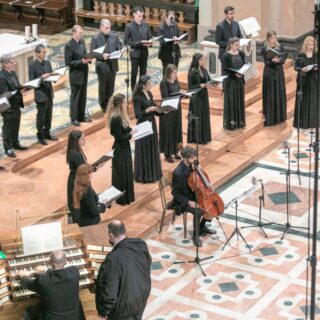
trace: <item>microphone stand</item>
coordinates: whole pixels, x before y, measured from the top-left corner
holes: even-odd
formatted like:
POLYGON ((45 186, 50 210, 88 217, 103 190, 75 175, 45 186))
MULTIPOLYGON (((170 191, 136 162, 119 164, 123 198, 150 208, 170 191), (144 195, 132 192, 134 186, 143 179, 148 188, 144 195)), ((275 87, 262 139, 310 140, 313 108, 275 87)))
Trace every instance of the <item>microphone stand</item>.
POLYGON ((288 166, 286 172, 284 173, 286 176, 286 219, 287 219, 285 224, 274 223, 274 224, 285 227, 285 229, 281 238, 282 241, 284 238, 288 233, 290 229, 308 229, 307 227, 303 227, 295 226, 291 225, 290 220, 290 210, 289 197, 291 193, 291 181, 290 177, 291 173, 290 164, 290 148, 288 144, 284 143, 285 152, 288 154, 288 166))
POLYGON ((261 182, 261 195, 259 195, 259 218, 258 223, 254 225, 241 227, 241 229, 250 228, 252 228, 259 227, 267 239, 268 237, 266 233, 263 228, 265 226, 273 224, 273 222, 267 223, 262 223, 261 217, 262 215, 262 205, 265 206, 264 199, 265 199, 264 186, 262 179, 261 182))
MULTIPOLYGON (((171 42, 173 43, 173 50, 172 54, 173 58, 173 64, 176 65, 176 48, 175 41, 171 42)), ((174 37, 176 37, 176 24, 175 19, 172 19, 171 21, 171 25, 175 28, 173 28, 174 32, 174 37)))
MULTIPOLYGON (((195 219, 196 223, 195 228, 195 233, 194 238, 196 245, 196 256, 194 260, 184 261, 176 261, 172 263, 174 264, 195 263, 199 268, 203 276, 206 277, 206 274, 203 269, 200 263, 205 260, 213 259, 214 255, 204 258, 200 259, 199 256, 199 248, 197 244, 198 244, 199 234, 199 222, 200 224, 199 209, 198 200, 196 196, 195 207, 195 219)), ((187 120, 191 121, 195 121, 196 125, 196 159, 194 162, 195 169, 195 173, 197 173, 199 164, 199 118, 191 115, 191 117, 187 120)), ((195 179, 195 193, 197 189, 197 179, 195 179)))

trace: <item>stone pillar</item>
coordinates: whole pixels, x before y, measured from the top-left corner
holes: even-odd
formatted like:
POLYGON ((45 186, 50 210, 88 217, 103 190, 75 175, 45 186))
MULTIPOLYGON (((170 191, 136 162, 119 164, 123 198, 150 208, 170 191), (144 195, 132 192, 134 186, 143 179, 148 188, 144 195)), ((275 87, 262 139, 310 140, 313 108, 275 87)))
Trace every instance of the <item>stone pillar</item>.
POLYGON ((202 41, 205 33, 205 29, 215 29, 216 24, 220 21, 224 19, 224 15, 223 11, 224 7, 230 5, 235 8, 235 17, 237 21, 250 17, 255 17, 261 26, 261 31, 257 39, 264 39, 268 30, 273 29, 277 32, 279 36, 291 39, 295 39, 313 29, 313 25, 314 17, 312 13, 314 6, 314 0, 227 0, 201 0, 199 10, 198 42, 202 41))

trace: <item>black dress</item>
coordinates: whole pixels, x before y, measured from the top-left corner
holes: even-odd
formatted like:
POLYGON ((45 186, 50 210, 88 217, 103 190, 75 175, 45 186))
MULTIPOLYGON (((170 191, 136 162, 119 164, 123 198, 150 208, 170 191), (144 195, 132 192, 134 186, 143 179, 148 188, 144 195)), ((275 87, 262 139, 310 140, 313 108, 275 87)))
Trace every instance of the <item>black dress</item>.
POLYGON ((98 196, 91 186, 89 186, 83 195, 80 201, 80 213, 79 226, 82 227, 86 226, 95 225, 99 223, 101 219, 99 215, 105 211, 105 205, 98 202, 98 196))
POLYGON ((131 151, 130 145, 131 133, 129 133, 133 130, 129 127, 124 127, 120 116, 111 118, 110 129, 110 133, 114 136, 115 140, 113 147, 114 150, 112 162, 112 185, 121 191, 125 191, 125 194, 120 198, 116 200, 117 203, 122 205, 129 204, 135 200, 134 193, 133 173, 133 169, 131 151))
POLYGON ((133 99, 134 101, 134 108, 135 116, 137 120, 137 124, 141 123, 145 121, 151 121, 153 129, 153 134, 138 140, 135 143, 135 154, 134 173, 134 177, 136 182, 148 183, 153 182, 160 180, 162 173, 160 158, 158 138, 157 128, 156 123, 154 116, 159 114, 155 112, 151 112, 147 113, 146 109, 152 106, 155 106, 151 92, 148 91, 150 99, 149 101, 143 92, 136 93, 133 99))
MULTIPOLYGON (((178 110, 169 112, 160 117, 159 143, 160 147, 160 152, 166 156, 170 156, 178 153, 178 144, 182 142, 182 119, 181 104, 179 103, 178 110)), ((180 86, 178 80, 172 83, 163 80, 160 84, 160 88, 161 94, 162 99, 169 97, 171 93, 180 92, 180 86)))
POLYGON ((295 70, 298 71, 297 80, 297 94, 300 89, 300 82, 302 82, 301 91, 302 89, 302 100, 300 106, 300 114, 298 114, 298 96, 296 95, 295 109, 293 125, 296 129, 298 127, 298 123, 300 123, 300 128, 305 129, 312 128, 316 128, 317 123, 316 118, 317 96, 317 70, 311 70, 308 72, 302 72, 301 69, 309 65, 317 64, 317 60, 316 56, 308 58, 304 53, 300 53, 295 63, 295 70))
MULTIPOLYGON (((207 71, 208 70, 203 69, 201 74, 197 69, 191 69, 188 74, 188 86, 189 90, 195 89, 201 89, 190 99, 189 108, 189 112, 191 112, 193 116, 198 117, 199 129, 199 144, 205 144, 211 141, 210 109, 209 105, 209 101, 208 92, 207 88, 200 88, 200 84, 206 83, 211 79, 207 71)), ((196 143, 197 141, 196 123, 194 119, 188 123, 187 143, 196 143)))
POLYGON ((245 127, 246 123, 245 116, 245 100, 244 85, 245 83, 244 78, 238 78, 234 72, 230 72, 225 68, 231 68, 236 70, 241 68, 245 62, 245 55, 241 50, 237 55, 233 55, 227 52, 223 56, 222 66, 225 74, 229 76, 224 80, 224 109, 223 126, 225 129, 232 130, 245 127))
POLYGON ((80 165, 86 163, 86 160, 83 154, 77 150, 71 150, 70 154, 69 163, 69 167, 70 171, 67 184, 67 202, 70 213, 73 219, 73 223, 78 223, 79 221, 80 210, 79 209, 75 209, 73 205, 73 196, 74 184, 77 170, 80 165))
MULTIPOLYGON (((265 126, 269 126, 281 123, 287 120, 287 105, 286 92, 285 79, 283 67, 283 62, 275 63, 271 60, 266 58, 267 47, 268 46, 264 45, 261 51, 261 55, 263 56, 265 65, 263 73, 263 113, 265 116, 265 126)), ((272 48, 280 52, 281 52, 281 48, 272 48)))

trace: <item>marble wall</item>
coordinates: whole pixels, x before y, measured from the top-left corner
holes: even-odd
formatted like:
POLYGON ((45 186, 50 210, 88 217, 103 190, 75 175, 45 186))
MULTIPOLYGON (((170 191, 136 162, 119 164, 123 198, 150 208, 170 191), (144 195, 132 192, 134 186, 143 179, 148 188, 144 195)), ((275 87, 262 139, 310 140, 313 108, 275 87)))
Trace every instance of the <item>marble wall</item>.
POLYGON ((200 0, 198 35, 199 42, 207 35, 209 29, 215 29, 216 24, 224 18, 223 9, 228 5, 235 7, 235 16, 238 21, 252 16, 256 18, 261 26, 261 31, 258 38, 262 40, 269 29, 275 29, 281 37, 285 37, 294 39, 312 30, 314 22, 314 17, 312 13, 314 9, 314 0, 200 0))

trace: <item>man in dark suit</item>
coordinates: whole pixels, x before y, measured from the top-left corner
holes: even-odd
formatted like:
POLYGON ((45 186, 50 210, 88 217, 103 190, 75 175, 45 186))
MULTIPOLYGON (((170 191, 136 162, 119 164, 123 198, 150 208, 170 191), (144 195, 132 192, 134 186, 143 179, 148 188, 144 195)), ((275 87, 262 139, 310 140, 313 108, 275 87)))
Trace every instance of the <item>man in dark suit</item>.
POLYGON ((82 39, 83 31, 82 27, 78 25, 74 25, 72 29, 72 39, 66 44, 64 53, 65 59, 65 63, 69 68, 69 80, 71 88, 70 107, 70 113, 71 123, 75 126, 80 126, 80 122, 91 122, 92 119, 86 118, 85 114, 87 93, 88 71, 88 65, 91 61, 91 58, 85 58, 87 51, 84 40, 82 39))
POLYGON ((215 37, 215 41, 219 46, 219 54, 218 56, 221 61, 226 50, 228 42, 231 37, 235 37, 242 38, 242 35, 239 24, 238 22, 234 21, 234 8, 230 6, 227 6, 224 10, 225 15, 225 19, 217 24, 216 29, 215 37))
POLYGON ((79 299, 79 283, 80 277, 79 270, 74 266, 64 267, 67 262, 65 252, 61 250, 52 251, 50 261, 53 269, 48 269, 42 266, 37 267, 35 274, 27 271, 20 271, 19 276, 22 287, 39 294, 40 300, 38 305, 28 307, 25 311, 23 316, 25 320, 43 319, 50 320, 68 319, 69 320, 85 320, 85 318, 80 300, 79 299))
POLYGON ((124 43, 132 48, 130 49, 131 71, 131 88, 133 92, 137 80, 138 70, 140 70, 139 77, 147 73, 147 63, 149 52, 147 48, 153 44, 149 43, 141 43, 142 40, 148 40, 152 38, 151 30, 148 24, 143 21, 144 9, 140 6, 136 6, 133 10, 133 16, 135 20, 126 25, 124 36, 124 43))
POLYGON ((36 46, 35 50, 36 58, 33 63, 29 67, 29 80, 32 80, 38 78, 42 79, 40 86, 34 90, 34 98, 36 103, 37 109, 37 117, 36 121, 37 133, 38 142, 43 145, 47 145, 47 141, 44 139, 55 141, 59 139, 50 133, 52 117, 53 97, 54 96, 51 82, 46 81, 44 80, 49 78, 52 71, 51 63, 47 60, 45 60, 46 54, 46 48, 41 44, 36 46))
POLYGON ((19 132, 20 124, 21 112, 20 108, 24 108, 22 93, 26 91, 25 88, 21 90, 21 86, 19 82, 17 74, 15 72, 15 68, 16 64, 14 58, 10 55, 6 54, 1 56, 0 62, 2 65, 2 69, 0 72, 0 95, 10 92, 17 91, 9 98, 10 108, 2 112, 3 120, 3 127, 2 131, 4 150, 6 155, 10 157, 16 157, 15 152, 11 149, 21 150, 25 150, 29 148, 21 145, 19 141, 19 132))
POLYGON ((178 39, 180 33, 178 27, 176 23, 174 14, 171 12, 167 12, 164 18, 164 21, 160 23, 159 30, 159 35, 164 36, 160 40, 160 45, 158 57, 161 61, 163 66, 163 72, 168 64, 175 64, 178 68, 179 60, 181 57, 181 52, 178 39), (166 38, 171 39, 175 39, 175 41, 167 42, 164 39, 166 38))
POLYGON ((195 245, 199 247, 202 246, 201 240, 196 238, 196 228, 198 228, 198 235, 213 234, 217 232, 206 227, 206 222, 211 220, 206 220, 203 216, 200 222, 200 220, 202 213, 200 209, 196 209, 196 196, 189 186, 187 180, 195 160, 196 154, 196 150, 188 146, 183 148, 180 153, 183 159, 175 169, 173 173, 172 188, 172 192, 175 210, 178 216, 184 212, 188 212, 192 213, 194 217, 193 222, 193 241, 195 245))
POLYGON ((146 244, 143 240, 136 238, 127 238, 124 224, 118 220, 113 220, 108 226, 109 243, 114 246, 111 252, 106 257, 100 268, 97 280, 96 295, 96 308, 100 319, 117 320, 141 320, 151 289, 151 257, 146 244))
POLYGON ((116 73, 119 69, 118 64, 118 59, 108 59, 110 54, 114 51, 120 50, 119 39, 118 35, 111 33, 111 22, 105 18, 100 21, 100 33, 92 38, 90 49, 92 51, 105 45, 104 53, 100 56, 96 58, 96 72, 98 76, 99 88, 98 95, 99 93, 99 103, 101 108, 104 113, 108 105, 108 102, 114 92, 116 73))

